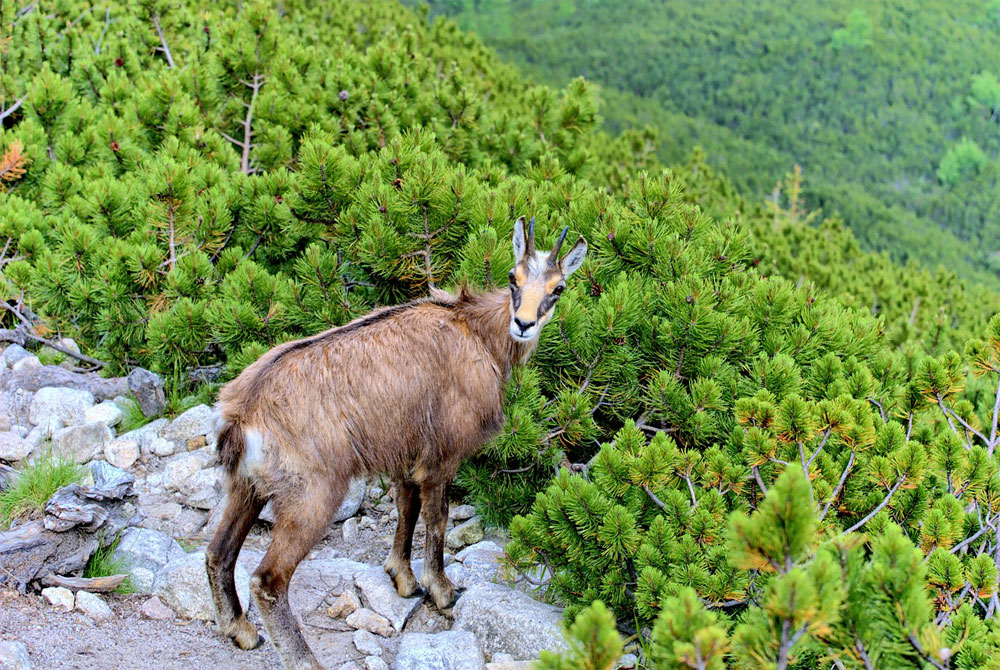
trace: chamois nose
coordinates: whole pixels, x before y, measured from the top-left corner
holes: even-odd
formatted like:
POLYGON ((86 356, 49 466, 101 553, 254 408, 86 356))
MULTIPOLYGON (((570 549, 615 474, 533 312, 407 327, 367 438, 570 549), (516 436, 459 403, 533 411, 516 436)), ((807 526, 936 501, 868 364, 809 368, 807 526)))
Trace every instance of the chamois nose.
POLYGON ((515 317, 514 320, 515 325, 520 329, 521 333, 523 333, 530 328, 535 325, 535 321, 528 322, 526 323, 520 320, 519 318, 515 317))

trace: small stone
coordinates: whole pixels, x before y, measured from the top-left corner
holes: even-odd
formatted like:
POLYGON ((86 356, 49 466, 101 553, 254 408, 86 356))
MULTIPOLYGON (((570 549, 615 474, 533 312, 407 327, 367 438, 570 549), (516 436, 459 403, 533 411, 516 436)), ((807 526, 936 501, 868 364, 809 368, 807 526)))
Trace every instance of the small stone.
POLYGON ((387 664, 381 657, 375 656, 369 656, 365 658, 366 670, 389 670, 389 666, 387 664))
POLYGON ((63 587, 49 587, 42 589, 42 595, 49 604, 64 611, 71 611, 74 607, 75 600, 74 595, 70 590, 63 587))
POLYGON ((137 593, 149 593, 153 591, 155 573, 173 560, 186 556, 183 548, 170 536, 154 529, 146 528, 130 527, 123 532, 112 554, 113 559, 121 562, 128 572, 132 586, 137 593))
POLYGON ((514 657, 510 654, 502 652, 494 654, 490 661, 493 663, 506 663, 515 661, 514 657))
POLYGON ((357 514, 365 497, 367 489, 367 481, 363 478, 357 478, 350 481, 348 492, 334 516, 333 521, 334 523, 343 521, 357 514))
MULTIPOLYGON (((0 432, 7 431, 11 431, 11 422, 10 418, 5 414, 0 414, 0 432)), ((19 434, 22 438, 24 436, 19 434)))
POLYGON ((484 666, 482 651, 476 638, 471 632, 451 630, 434 634, 416 633, 407 633, 402 636, 395 660, 394 670, 483 670, 484 666))
POLYGON ((168 607, 157 597, 153 596, 146 600, 141 607, 141 612, 146 618, 154 620, 170 620, 174 618, 174 612, 168 607))
POLYGON ((368 491, 368 497, 373 500, 378 500, 384 495, 385 491, 381 487, 375 486, 368 491))
POLYGON ((129 388, 145 417, 149 417, 161 414, 165 411, 166 407, 165 395, 163 389, 163 383, 159 376, 152 372, 141 368, 136 368, 129 374, 127 382, 129 388))
POLYGON ((379 642, 379 638, 366 630, 356 630, 353 637, 354 644, 358 651, 366 655, 382 656, 383 650, 379 642))
POLYGON ((456 505, 449 508, 449 520, 462 521, 472 518, 475 514, 475 507, 472 505, 465 504, 463 505, 456 505))
MULTIPOLYGON (((485 666, 485 670, 533 670, 537 662, 533 660, 527 661, 520 661, 512 660, 510 661, 489 662, 485 666)), ((505 655, 501 654, 501 656, 508 656, 510 655, 505 655)))
POLYGON ((101 421, 110 427, 117 426, 121 421, 123 417, 123 411, 110 401, 105 401, 87 409, 84 414, 84 421, 87 422, 101 421))
POLYGON ((343 538, 345 542, 353 542, 357 535, 358 531, 358 522, 357 518, 353 517, 344 521, 342 531, 343 538))
POLYGON ((79 591, 76 596, 76 609, 83 612, 96 621, 105 621, 115 618, 111 609, 102 598, 92 593, 85 591, 79 591))
POLYGON ((180 483, 178 490, 185 498, 185 503, 192 507, 207 510, 211 510, 218 505, 221 495, 219 484, 220 483, 221 468, 210 468, 197 471, 193 476, 180 483))
POLYGON ((204 436, 211 432, 214 424, 214 412, 210 406, 203 404, 187 410, 172 421, 161 431, 160 436, 165 439, 174 442, 177 447, 184 448, 189 440, 200 436, 204 436))
POLYGON ((360 599, 352 587, 338 596, 327 609, 327 614, 333 618, 344 618, 360 608, 361 604, 360 599))
POLYGON ((63 337, 58 340, 56 344, 62 348, 77 354, 81 353, 80 347, 73 338, 63 337))
POLYGON ((481 541, 484 537, 484 533, 481 522, 480 517, 474 517, 457 526, 447 533, 446 538, 446 547, 453 549, 458 549, 481 541))
POLYGON ((130 438, 117 438, 106 444, 104 448, 104 456, 107 461, 113 465, 120 468, 129 468, 138 460, 140 453, 140 447, 137 440, 130 438))
POLYGON ((88 391, 56 387, 43 387, 32 398, 29 417, 32 424, 39 425, 52 416, 58 417, 67 427, 82 423, 86 412, 95 402, 93 394, 88 391))
POLYGON ((109 427, 102 422, 93 422, 80 425, 72 425, 56 432, 52 437, 54 452, 66 459, 79 464, 90 462, 97 454, 102 454, 107 444, 113 439, 113 435, 109 427))
POLYGON ((0 642, 0 667, 4 670, 31 670, 32 667, 26 645, 22 642, 16 641, 4 641, 0 642))
POLYGON ((168 461, 163 471, 163 484, 166 488, 180 491, 189 485, 189 481, 193 476, 200 471, 203 465, 203 460, 194 454, 184 453, 175 457, 168 461))
POLYGON ((32 354, 28 354, 30 355, 19 360, 11 366, 11 370, 16 372, 25 369, 43 367, 38 357, 32 354))
POLYGON ((173 455, 175 451, 175 443, 160 437, 153 437, 149 445, 149 451, 153 454, 160 457, 165 457, 173 455))
POLYGON ((33 444, 16 433, 17 432, 9 431, 0 433, 0 459, 10 462, 16 462, 27 458, 34 449, 33 444))
POLYGON ((623 655, 618 661, 617 666, 617 670, 631 670, 638 667, 638 659, 636 655, 631 653, 623 655))
POLYGON ((32 354, 18 344, 10 344, 0 352, 0 361, 3 361, 9 367, 11 367, 20 360, 27 357, 32 356, 32 354))
POLYGON ((349 615, 346 619, 346 623, 357 630, 365 630, 371 633, 384 637, 388 637, 393 634, 393 630, 388 620, 384 617, 367 608, 360 608, 349 615))

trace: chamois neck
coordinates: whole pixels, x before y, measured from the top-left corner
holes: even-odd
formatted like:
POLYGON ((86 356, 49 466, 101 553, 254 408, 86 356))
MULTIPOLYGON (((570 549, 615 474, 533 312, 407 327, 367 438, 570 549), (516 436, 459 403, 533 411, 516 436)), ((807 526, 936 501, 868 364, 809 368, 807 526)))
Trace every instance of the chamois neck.
POLYGON ((505 379, 509 376, 513 367, 526 361, 537 347, 537 339, 527 343, 516 342, 509 334, 510 322, 510 293, 506 289, 480 294, 471 294, 464 288, 460 294, 456 307, 461 313, 472 332, 479 337, 493 356, 505 379))

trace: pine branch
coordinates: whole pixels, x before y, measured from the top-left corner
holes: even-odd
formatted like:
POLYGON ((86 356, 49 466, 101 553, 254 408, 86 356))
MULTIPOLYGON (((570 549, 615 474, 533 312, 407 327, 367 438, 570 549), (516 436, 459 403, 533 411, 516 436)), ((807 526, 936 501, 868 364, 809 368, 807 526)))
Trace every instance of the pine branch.
POLYGON ((848 534, 855 531, 863 526, 882 510, 889 502, 894 494, 905 480, 907 475, 903 474, 893 486, 880 504, 860 521, 856 524, 843 532, 841 536, 848 534))
POLYGON ((23 176, 25 172, 25 167, 28 162, 28 158, 23 152, 23 146, 20 140, 14 138, 11 142, 8 148, 0 157, 0 182, 11 182, 16 180, 23 176))
POLYGON ((915 634, 911 632, 908 637, 908 640, 921 658, 939 670, 947 670, 947 666, 940 663, 924 650, 918 639, 916 638, 915 634))
POLYGON ((252 147, 252 131, 253 109, 259 92, 265 81, 263 75, 255 73, 251 81, 239 80, 243 85, 252 90, 250 103, 243 103, 247 110, 246 116, 241 124, 244 130, 242 142, 219 130, 219 132, 226 140, 241 148, 241 171, 248 175, 252 172, 249 162, 250 151, 252 147))
POLYGON ((171 53, 160 25, 159 15, 153 13, 152 20, 161 44, 160 50, 164 53, 169 68, 174 68, 175 64, 171 53))
POLYGON ((0 104, 0 122, 15 112, 21 106, 28 96, 26 93, 15 101, 11 106, 5 109, 4 110, 0 104))
POLYGON ((852 451, 850 454, 848 462, 844 469, 837 485, 823 509, 818 520, 822 521, 825 517, 834 501, 844 485, 848 474, 853 464, 856 452, 852 451))

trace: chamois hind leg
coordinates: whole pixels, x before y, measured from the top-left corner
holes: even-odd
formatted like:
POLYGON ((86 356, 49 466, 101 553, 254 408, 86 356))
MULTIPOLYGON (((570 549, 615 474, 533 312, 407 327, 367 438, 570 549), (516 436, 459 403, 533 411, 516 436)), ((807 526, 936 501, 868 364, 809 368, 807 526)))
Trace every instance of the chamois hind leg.
POLYGON ((263 502, 254 493, 246 480, 236 480, 232 484, 223 518, 206 553, 206 565, 209 582, 216 611, 216 622, 220 633, 232 639, 240 649, 251 649, 259 645, 262 641, 255 628, 247 619, 237 595, 234 578, 234 570, 240 549, 263 506, 263 502))
POLYGON ((440 609, 444 609, 451 605, 454 599, 454 586, 445 575, 443 559, 444 547, 444 538, 448 515, 447 489, 451 480, 450 476, 446 479, 421 484, 420 497, 422 504, 422 511, 426 525, 425 558, 420 582, 429 592, 436 606, 440 609))
POLYGON ((302 635, 289 605, 288 588, 293 573, 300 562, 323 536, 334 513, 340 505, 347 491, 347 482, 312 481, 275 499, 275 521, 272 527, 272 542, 251 580, 251 590, 259 608, 266 628, 286 670, 323 670, 302 635))
POLYGON ((392 550, 384 564, 385 569, 392 579, 399 595, 403 597, 410 597, 420 588, 411 566, 411 557, 413 533, 421 508, 419 487, 412 482, 397 477, 394 482, 396 502, 398 513, 398 521, 392 550))

